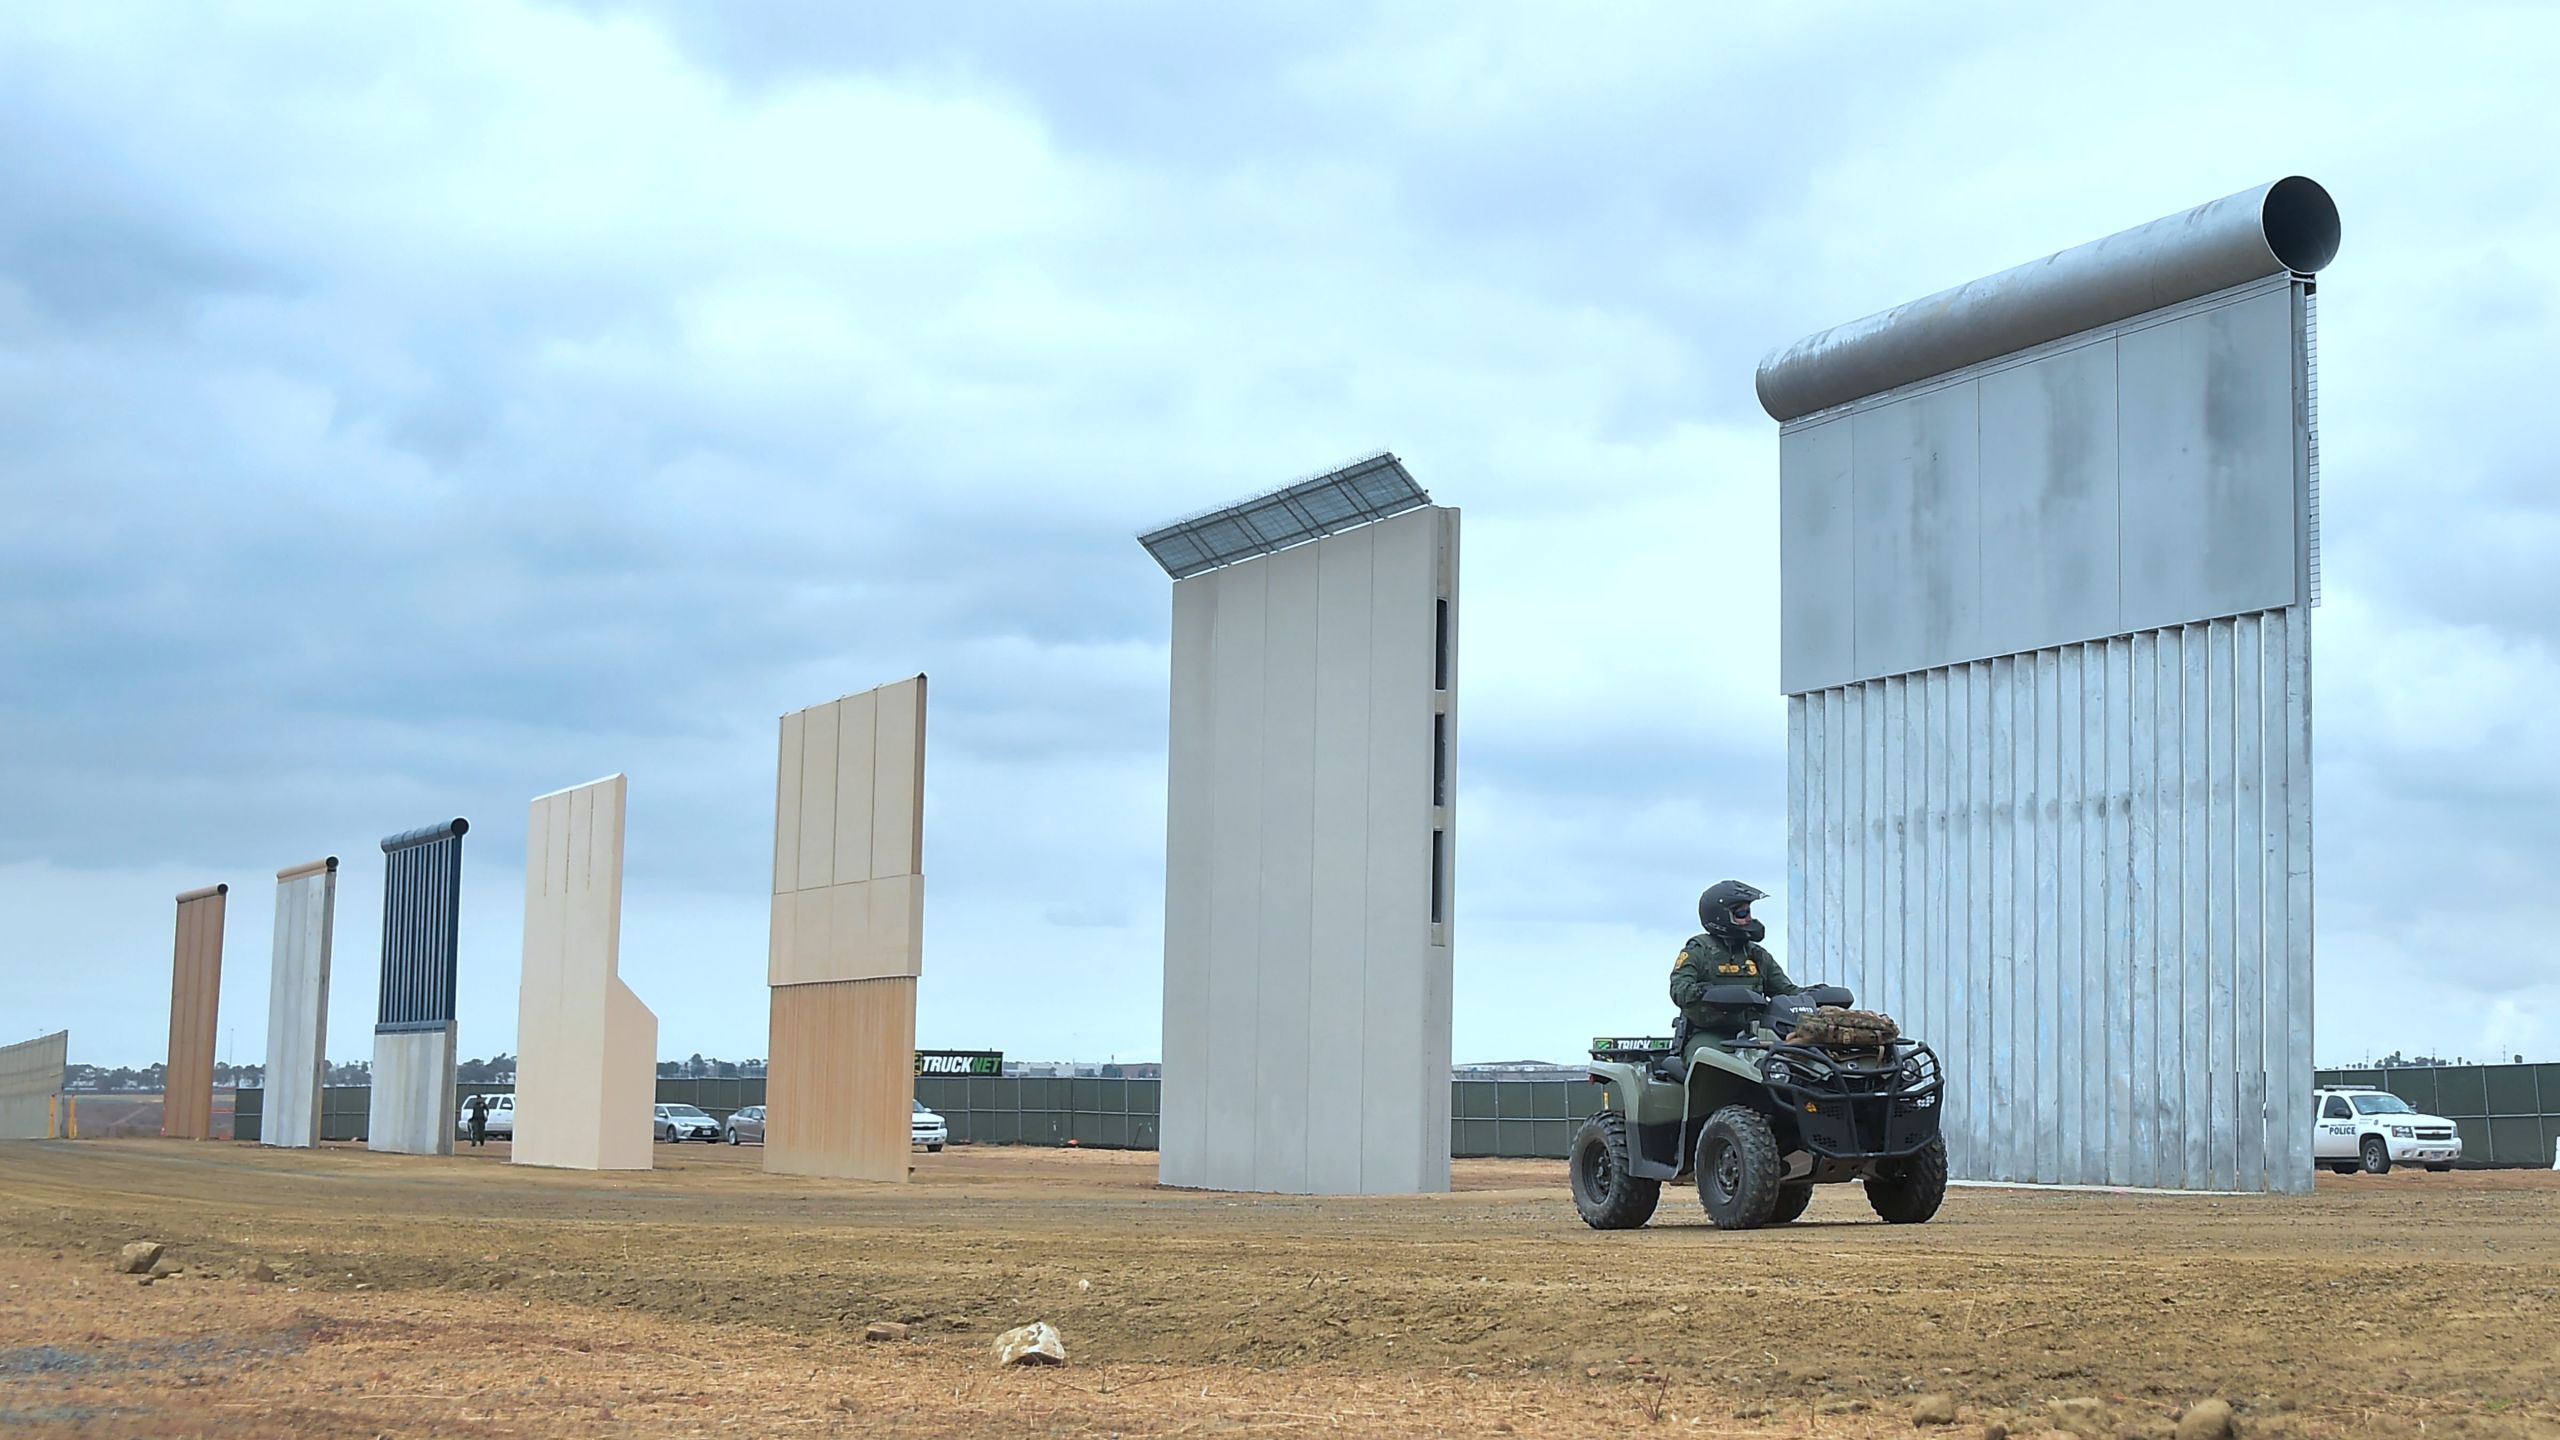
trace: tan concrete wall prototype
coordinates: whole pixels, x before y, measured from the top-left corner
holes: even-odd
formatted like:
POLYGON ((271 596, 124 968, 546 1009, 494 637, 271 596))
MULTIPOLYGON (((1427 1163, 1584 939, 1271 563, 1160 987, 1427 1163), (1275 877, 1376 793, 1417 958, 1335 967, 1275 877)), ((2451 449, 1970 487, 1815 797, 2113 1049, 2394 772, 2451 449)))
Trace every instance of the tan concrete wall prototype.
POLYGON ((178 895, 162 1134, 168 1138, 212 1139, 212 1100, 227 884, 178 895))
POLYGON ((316 1144, 320 1134, 337 871, 336 856, 278 871, 260 1143, 284 1148, 307 1148, 316 1144))
POLYGON ((650 1169, 654 1163, 652 1128, 657 1020, 617 976, 627 782, 620 774, 533 800, 529 817, 513 1163, 583 1169, 650 1169))
POLYGON ((765 1168, 773 1172, 903 1181, 906 1175, 913 1078, 914 1002, 921 961, 923 889, 921 845, 926 682, 922 675, 781 717, 769 982, 774 987, 765 1168))
POLYGON ((62 1096, 67 1066, 67 1030, 0 1048, 0 1140, 61 1138, 67 1133, 62 1096))
POLYGON ((1413 1193, 1448 1189, 1459 513, 1436 505, 1176 582, 1173 593, 1160 1178, 1165 1185, 1283 1193, 1413 1193))

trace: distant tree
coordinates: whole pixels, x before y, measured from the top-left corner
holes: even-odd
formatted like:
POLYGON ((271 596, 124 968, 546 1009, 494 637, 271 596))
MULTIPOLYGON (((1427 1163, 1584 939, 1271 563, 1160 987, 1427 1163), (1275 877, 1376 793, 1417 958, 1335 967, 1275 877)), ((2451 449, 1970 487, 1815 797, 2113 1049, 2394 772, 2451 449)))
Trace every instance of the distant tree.
POLYGON ((681 1078, 683 1073, 683 1062, 673 1061, 661 1061, 657 1067, 657 1074, 660 1079, 673 1078, 681 1078))
POLYGON ((706 1064, 704 1055, 696 1051, 690 1058, 686 1065, 685 1075, 690 1078, 701 1078, 705 1073, 706 1064))

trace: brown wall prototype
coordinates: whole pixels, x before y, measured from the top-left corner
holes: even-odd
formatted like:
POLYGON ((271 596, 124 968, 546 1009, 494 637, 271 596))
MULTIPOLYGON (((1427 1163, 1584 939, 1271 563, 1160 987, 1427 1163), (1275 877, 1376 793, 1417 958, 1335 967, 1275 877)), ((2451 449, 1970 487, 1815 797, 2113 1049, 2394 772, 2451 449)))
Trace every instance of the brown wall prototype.
POLYGON ((781 717, 774 885, 768 979, 773 988, 766 1169, 774 1172, 885 1180, 906 1179, 913 1082, 913 1033, 922 921, 921 829, 926 681, 920 676, 781 717))
POLYGON ((904 1179, 909 1158, 916 979, 907 977, 775 987, 767 1087, 767 1168, 854 1178, 904 1179), (898 1056, 907 1056, 904 1073, 893 1079, 886 1074, 898 1056))
POLYGON ((227 885, 216 885, 178 895, 162 1134, 168 1138, 213 1139, 212 1099, 227 885))

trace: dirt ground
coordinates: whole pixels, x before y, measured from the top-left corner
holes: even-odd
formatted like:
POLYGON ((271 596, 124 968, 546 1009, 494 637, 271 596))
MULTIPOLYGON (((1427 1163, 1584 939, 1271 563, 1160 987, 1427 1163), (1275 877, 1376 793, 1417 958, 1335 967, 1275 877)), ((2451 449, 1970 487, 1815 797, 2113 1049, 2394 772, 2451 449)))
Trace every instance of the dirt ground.
POLYGON ((1692 1193, 1669 1194, 1649 1229, 1598 1235, 1578 1223, 1558 1163, 1460 1162, 1455 1195, 1351 1201, 1159 1191, 1151 1155, 983 1147, 924 1157, 904 1188, 765 1176, 755 1149, 660 1147, 656 1172, 613 1176, 514 1169, 501 1145, 449 1159, 118 1139, 0 1146, 0 1436, 1177 1435, 1911 1435, 1920 1396, 1953 1396, 1961 1419, 1943 1434, 2171 1435, 2182 1406, 2228 1400, 2244 1436, 2560 1436, 2560 1174, 2530 1171, 2321 1178, 2316 1195, 2285 1200, 1960 1189, 1927 1227, 1877 1224, 1854 1187, 1826 1188, 1800 1225, 1738 1236, 1708 1229, 1692 1193), (1035 1318, 1063 1332, 1071 1363, 1037 1371, 995 1367, 993 1336, 1035 1318), (111 1271, 116 1251, 134 1239, 162 1241, 183 1273, 148 1285, 111 1271), (865 1344, 863 1326, 883 1319, 913 1326, 908 1340, 865 1344))

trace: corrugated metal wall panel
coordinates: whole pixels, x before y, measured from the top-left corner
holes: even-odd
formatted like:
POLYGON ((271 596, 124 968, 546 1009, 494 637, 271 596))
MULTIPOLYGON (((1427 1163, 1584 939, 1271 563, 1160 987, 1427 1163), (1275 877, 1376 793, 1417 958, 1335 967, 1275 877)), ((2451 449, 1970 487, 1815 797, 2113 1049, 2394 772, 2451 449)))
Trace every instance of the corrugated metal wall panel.
POLYGON ((1843 982, 1942 1051, 1953 1092, 1946 1114, 1952 1167, 1959 1178, 2295 1191, 2310 1186, 2311 884, 2307 612, 2295 607, 1892 677, 1790 697, 1790 969, 1799 979, 1843 982))
POLYGON ((442 824, 393 836, 381 842, 386 861, 382 951, 377 1031, 440 1028, 455 1019, 457 927, 459 905, 462 840, 469 824, 460 818, 442 824))

